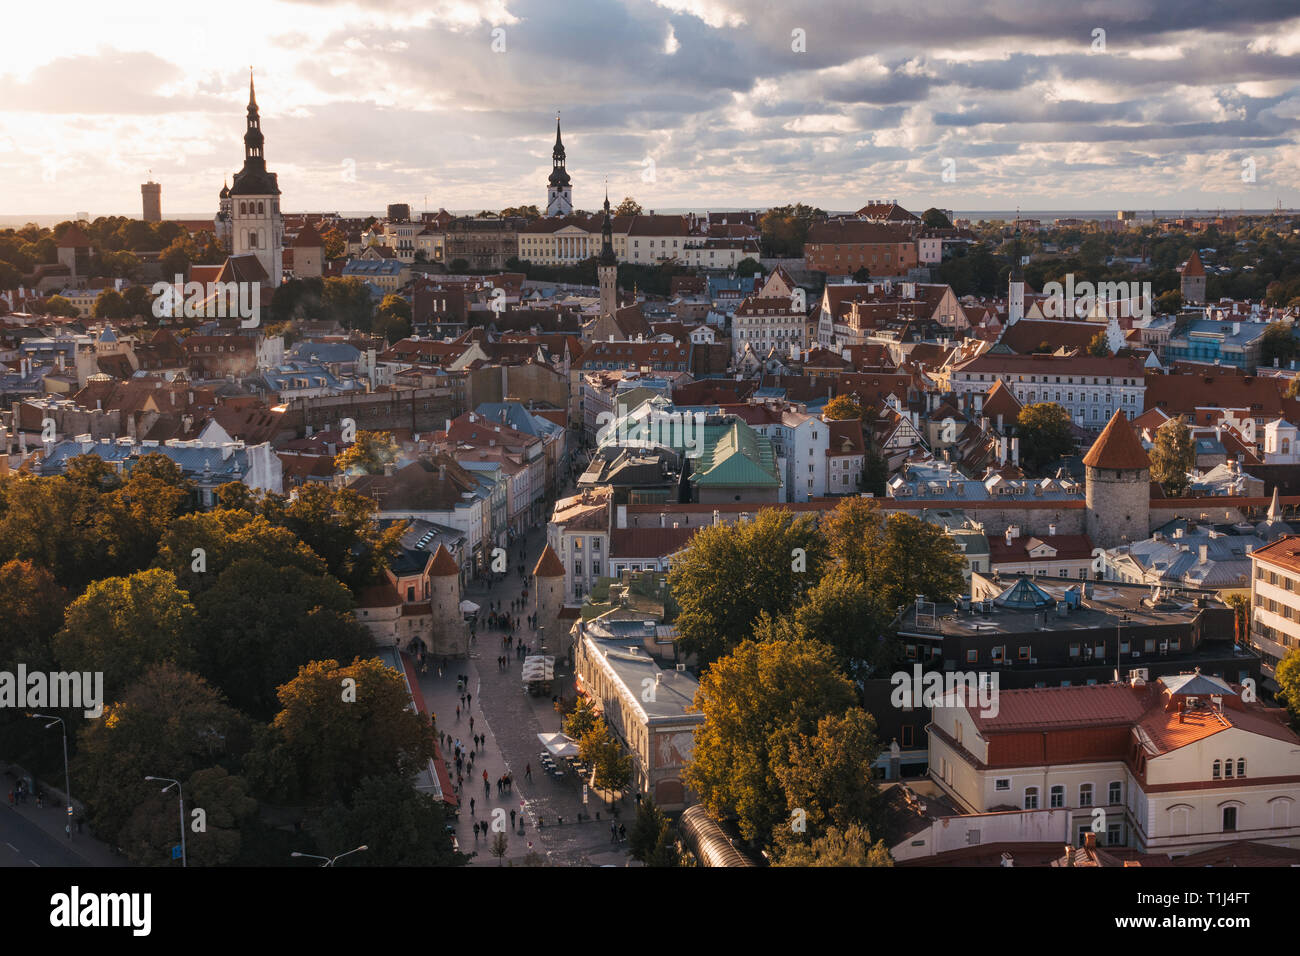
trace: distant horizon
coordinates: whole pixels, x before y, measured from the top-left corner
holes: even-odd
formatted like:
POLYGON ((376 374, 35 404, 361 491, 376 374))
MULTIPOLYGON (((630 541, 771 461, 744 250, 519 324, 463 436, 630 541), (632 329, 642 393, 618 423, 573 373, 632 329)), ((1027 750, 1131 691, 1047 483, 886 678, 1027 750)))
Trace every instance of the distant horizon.
MULTIPOLYGON (((1233 208, 1224 206, 1204 207, 1137 207, 1131 206, 1087 209, 1044 208, 952 210, 952 218, 993 221, 1020 218, 1042 219, 1049 218, 1114 219, 1120 210, 1133 211, 1138 221, 1149 221, 1153 218, 1164 218, 1213 214, 1259 216, 1275 214, 1296 215, 1300 210, 1293 207, 1233 208)), ((0 213, 0 228, 21 228, 33 222, 44 229, 75 218, 76 212, 28 215, 0 213)), ((667 215, 762 211, 771 206, 712 206, 706 207, 655 207, 654 212, 667 215)), ((325 208, 317 209, 284 210, 286 215, 336 214, 342 218, 385 217, 387 209, 355 210, 325 208)), ((164 213, 162 221, 208 219, 216 215, 214 210, 209 212, 164 213)), ((140 211, 133 212, 91 212, 88 221, 103 217, 120 216, 140 220, 140 211)), ((473 216, 484 208, 473 209, 447 209, 448 213, 459 216, 473 216)), ((850 215, 855 209, 826 209, 830 215, 850 215)), ((908 209, 918 215, 925 209, 908 209)), ((420 213, 413 208, 413 215, 418 218, 420 213)))

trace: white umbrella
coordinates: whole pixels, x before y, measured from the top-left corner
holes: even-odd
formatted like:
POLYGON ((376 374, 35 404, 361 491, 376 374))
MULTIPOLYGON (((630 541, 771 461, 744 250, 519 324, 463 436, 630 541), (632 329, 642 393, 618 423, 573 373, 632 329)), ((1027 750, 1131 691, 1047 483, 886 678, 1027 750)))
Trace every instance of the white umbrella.
POLYGON ((476 613, 480 610, 480 606, 468 600, 463 600, 460 603, 460 609, 463 614, 476 613))
POLYGON ((538 733, 538 738, 551 754, 558 757, 570 757, 579 755, 579 747, 573 739, 562 733, 538 733))

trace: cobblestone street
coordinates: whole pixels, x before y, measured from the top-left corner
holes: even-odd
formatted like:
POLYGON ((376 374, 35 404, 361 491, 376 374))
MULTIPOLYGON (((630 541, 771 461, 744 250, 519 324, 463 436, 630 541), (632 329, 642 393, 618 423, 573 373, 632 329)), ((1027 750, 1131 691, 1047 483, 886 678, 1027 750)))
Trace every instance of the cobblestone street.
MULTIPOLYGON (((529 697, 520 678, 521 659, 502 643, 503 633, 483 626, 471 648, 470 661, 452 660, 440 679, 434 666, 421 676, 421 689, 441 731, 471 749, 473 734, 486 734, 486 744, 474 757, 473 769, 466 772, 456 833, 463 853, 479 852, 470 865, 499 865, 488 849, 493 835, 475 837, 472 824, 492 820, 493 810, 500 809, 516 812, 516 827, 508 831, 509 849, 503 862, 519 864, 531 850, 541 854, 549 865, 626 865, 625 844, 611 843, 610 814, 594 791, 586 808, 592 819, 578 823, 582 802, 582 782, 571 773, 558 780, 545 775, 538 759, 544 748, 536 735, 561 730, 561 719, 549 697, 529 697), (457 719, 457 674, 467 674, 472 702, 457 719), (496 780, 508 771, 514 775, 513 794, 497 795, 496 780), (499 669, 496 657, 507 656, 507 668, 499 669), (526 779, 525 771, 531 764, 532 780, 526 779), (484 789, 483 771, 487 773, 488 789, 484 789), (521 815, 525 829, 518 832, 521 815)), ((520 598, 524 583, 518 575, 519 543, 511 547, 511 574, 490 590, 481 586, 468 588, 463 597, 480 605, 485 620, 489 602, 501 602, 507 612, 511 601, 520 598)), ((536 528, 526 537, 525 571, 530 573, 545 546, 545 530, 536 528)), ((556 660, 556 683, 568 698, 573 696, 573 675, 565 660, 556 660)), ((526 628, 516 629, 515 639, 536 646, 537 634, 526 628)), ((452 741, 443 748, 453 783, 456 778, 452 741)), ((531 588, 527 606, 517 613, 522 617, 535 612, 535 589, 531 588)), ((622 805, 618 819, 629 824, 634 811, 622 805)))

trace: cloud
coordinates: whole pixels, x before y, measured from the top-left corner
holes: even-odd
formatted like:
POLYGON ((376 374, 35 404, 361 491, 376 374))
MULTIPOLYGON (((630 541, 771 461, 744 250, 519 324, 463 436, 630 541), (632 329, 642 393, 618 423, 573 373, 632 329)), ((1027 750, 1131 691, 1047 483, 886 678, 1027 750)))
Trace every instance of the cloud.
MULTIPOLYGON (((556 109, 562 113, 576 204, 594 208, 604 180, 654 208, 753 205, 802 199, 835 208, 852 208, 882 190, 918 205, 962 206, 986 196, 1030 206, 1110 204, 1110 194, 1184 198, 1188 205, 1244 200, 1241 183, 1212 174, 1229 156, 1254 155, 1261 169, 1293 170, 1300 123, 1300 28, 1293 3, 1256 0, 1203 9, 1167 0, 1095 0, 1083 6, 1013 0, 952 0, 940 15, 914 0, 580 0, 561 6, 545 0, 231 0, 217 11, 198 7, 183 23, 157 16, 142 50, 140 31, 103 30, 103 49, 87 55, 51 55, 25 70, 0 74, 0 138, 15 147, 0 154, 0 213, 79 207, 133 212, 145 168, 163 182, 165 209, 202 214, 242 157, 244 62, 255 62, 269 164, 280 174, 286 209, 373 209, 391 200, 475 210, 543 200, 556 109), (266 25, 256 36, 230 38, 222 26, 251 17, 266 25), (57 183, 46 182, 33 158, 53 156, 61 164, 57 183), (655 156, 656 183, 640 182, 640 162, 655 156), (955 184, 939 178, 943 158, 959 162, 955 184), (356 183, 342 180, 343 159, 356 162, 356 183), (1105 29, 1106 51, 1092 49, 1096 28, 1105 29), (805 53, 791 47, 794 29, 806 36, 805 53), (203 36, 211 40, 200 58, 188 53, 203 36)), ((1270 206, 1284 177, 1276 175, 1258 204, 1270 206)))

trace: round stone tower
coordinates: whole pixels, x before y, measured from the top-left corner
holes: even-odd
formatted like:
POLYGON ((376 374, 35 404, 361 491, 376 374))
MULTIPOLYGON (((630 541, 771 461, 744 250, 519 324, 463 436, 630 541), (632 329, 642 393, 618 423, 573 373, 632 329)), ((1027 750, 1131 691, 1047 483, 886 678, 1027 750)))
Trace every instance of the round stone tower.
POLYGON ((1150 460, 1123 411, 1117 411, 1082 461, 1086 469, 1086 530, 1095 547, 1106 549, 1146 539, 1149 535, 1150 493, 1150 460))
POLYGON ((534 585, 536 595, 537 623, 548 653, 558 656, 568 656, 571 643, 567 634, 561 634, 559 614, 564 605, 565 575, 563 564, 549 542, 545 547, 533 571, 534 585))
POLYGON ((445 546, 440 544, 433 557, 429 570, 431 589, 431 654, 468 657, 468 630, 461 611, 460 570, 455 560, 445 546))

